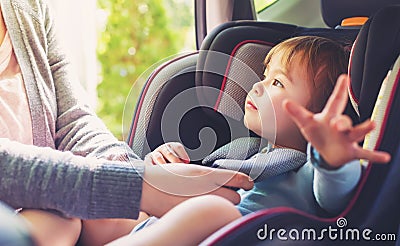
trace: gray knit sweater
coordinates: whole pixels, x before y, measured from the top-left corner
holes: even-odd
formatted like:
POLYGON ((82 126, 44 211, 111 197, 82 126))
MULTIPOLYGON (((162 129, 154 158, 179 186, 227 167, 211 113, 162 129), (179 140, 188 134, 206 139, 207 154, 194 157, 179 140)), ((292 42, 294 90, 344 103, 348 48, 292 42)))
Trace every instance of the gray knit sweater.
POLYGON ((53 21, 49 14, 48 7, 40 0, 0 0, 3 15, 25 83, 32 120, 34 147, 0 138, 0 200, 14 207, 49 209, 57 210, 68 216, 93 219, 98 218, 136 218, 139 210, 144 168, 138 158, 125 143, 117 141, 85 103, 79 83, 70 70, 70 66, 56 41, 53 21), (130 162, 122 162, 117 160, 126 160, 128 157, 130 162))

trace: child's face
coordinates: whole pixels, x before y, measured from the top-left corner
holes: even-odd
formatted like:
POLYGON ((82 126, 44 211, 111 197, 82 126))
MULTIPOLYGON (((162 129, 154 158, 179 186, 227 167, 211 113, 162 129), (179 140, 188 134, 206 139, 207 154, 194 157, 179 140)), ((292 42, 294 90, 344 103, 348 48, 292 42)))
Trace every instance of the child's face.
POLYGON ((285 99, 290 99, 303 106, 307 105, 311 98, 307 72, 304 65, 300 63, 298 55, 294 56, 289 67, 287 69, 281 64, 282 56, 281 52, 273 55, 264 73, 265 79, 255 84, 247 96, 245 104, 245 113, 244 120, 246 127, 261 136, 276 144, 297 149, 304 149, 305 141, 296 125, 290 118, 288 114, 283 110, 282 103, 285 99))

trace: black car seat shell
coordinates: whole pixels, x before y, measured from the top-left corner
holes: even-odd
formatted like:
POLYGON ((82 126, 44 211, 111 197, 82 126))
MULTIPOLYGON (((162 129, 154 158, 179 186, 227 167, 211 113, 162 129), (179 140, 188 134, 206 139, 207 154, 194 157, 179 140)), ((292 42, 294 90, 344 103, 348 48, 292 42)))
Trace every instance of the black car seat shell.
POLYGON ((387 73, 386 69, 380 69, 383 67, 387 68, 394 64, 400 50, 400 32, 398 28, 400 25, 400 18, 397 7, 385 8, 385 15, 381 14, 375 15, 373 23, 367 22, 362 28, 370 31, 364 30, 358 37, 353 49, 349 67, 349 72, 351 80, 350 95, 353 106, 358 112, 360 116, 360 120, 363 121, 370 117, 374 103, 376 100, 380 86, 387 73))
POLYGON ((142 158, 153 149, 163 143, 163 139, 167 141, 177 141, 177 139, 168 139, 161 134, 161 118, 163 115, 163 109, 167 106, 170 99, 186 89, 194 86, 194 78, 198 52, 191 53, 180 55, 162 64, 154 70, 147 80, 143 88, 136 107, 127 139, 128 145, 142 158))

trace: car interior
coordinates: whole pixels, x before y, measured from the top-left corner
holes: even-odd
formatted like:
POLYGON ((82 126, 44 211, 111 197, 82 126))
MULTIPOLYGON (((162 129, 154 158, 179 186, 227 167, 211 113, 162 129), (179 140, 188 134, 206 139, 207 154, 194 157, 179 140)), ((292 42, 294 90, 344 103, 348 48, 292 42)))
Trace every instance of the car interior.
MULTIPOLYGON (((236 139, 245 139, 238 146, 255 144, 254 150, 258 151, 263 146, 260 140, 243 125, 244 103, 247 93, 255 82, 259 81, 262 75, 264 57, 275 44, 294 36, 313 35, 330 38, 339 42, 350 51, 349 73, 351 80, 348 90, 350 99, 345 111, 352 119, 355 124, 371 118, 377 123, 377 127, 363 142, 365 148, 384 150, 392 155, 391 163, 383 165, 364 163, 363 176, 357 188, 356 193, 344 211, 337 215, 317 214, 308 214, 292 208, 280 207, 262 210, 246 216, 226 226, 204 241, 202 245, 256 245, 261 244, 282 245, 282 240, 272 240, 260 241, 254 232, 266 225, 276 228, 326 228, 344 217, 349 221, 349 227, 364 229, 369 228, 375 232, 386 232, 400 235, 400 214, 397 209, 400 199, 395 193, 400 186, 399 176, 400 172, 400 132, 396 125, 399 119, 398 109, 400 105, 398 85, 400 74, 400 4, 398 0, 320 0, 321 14, 327 26, 317 28, 284 23, 256 20, 253 0, 231 0, 228 11, 230 18, 212 29, 202 18, 206 13, 208 1, 196 1, 196 15, 198 50, 167 61, 153 71, 143 88, 134 114, 127 142, 141 158, 163 143, 173 141, 180 142, 185 146, 192 163, 207 165, 213 161, 207 161, 214 151, 236 139)), ((230 146, 235 150, 219 157, 246 158, 254 153, 236 151, 238 147, 230 146)), ((300 241, 287 241, 285 244, 308 245, 321 241, 300 241)))

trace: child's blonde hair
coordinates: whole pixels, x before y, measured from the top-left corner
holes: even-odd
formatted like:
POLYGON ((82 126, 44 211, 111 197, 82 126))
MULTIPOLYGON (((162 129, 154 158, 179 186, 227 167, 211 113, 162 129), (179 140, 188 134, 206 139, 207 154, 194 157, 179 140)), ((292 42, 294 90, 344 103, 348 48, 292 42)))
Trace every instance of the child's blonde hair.
POLYGON ((280 43, 272 48, 265 58, 265 66, 269 66, 268 65, 275 53, 282 53, 282 63, 288 71, 290 67, 294 57, 296 57, 300 63, 306 66, 307 75, 310 82, 310 89, 313 89, 311 101, 306 107, 313 112, 317 112, 321 111, 332 91, 339 75, 347 72, 349 54, 341 45, 329 39, 315 36, 302 36, 297 37, 291 38, 280 43))

